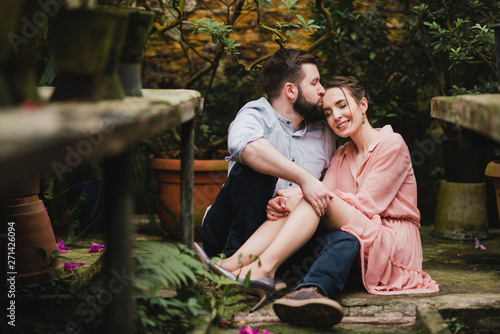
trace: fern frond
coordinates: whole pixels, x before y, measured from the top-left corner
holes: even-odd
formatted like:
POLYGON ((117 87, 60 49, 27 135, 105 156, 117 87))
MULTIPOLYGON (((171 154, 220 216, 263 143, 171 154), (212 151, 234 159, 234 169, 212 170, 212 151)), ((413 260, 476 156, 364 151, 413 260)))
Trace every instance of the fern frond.
POLYGON ((154 296, 162 287, 172 287, 177 289, 192 282, 196 282, 196 274, 206 272, 202 264, 193 257, 193 255, 182 251, 177 247, 171 244, 149 241, 137 241, 134 246, 136 249, 136 269, 137 275, 135 281, 136 286, 147 291, 148 296, 154 296))

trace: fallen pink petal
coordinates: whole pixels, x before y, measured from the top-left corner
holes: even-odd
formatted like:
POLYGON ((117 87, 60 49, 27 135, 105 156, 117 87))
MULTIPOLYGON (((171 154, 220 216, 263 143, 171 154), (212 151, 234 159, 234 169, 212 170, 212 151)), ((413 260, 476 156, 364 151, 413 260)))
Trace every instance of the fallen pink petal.
POLYGON ((84 265, 84 263, 67 262, 65 262, 64 267, 65 270, 72 271, 76 268, 84 265))
POLYGON ((99 252, 101 251, 101 249, 106 247, 106 245, 104 244, 101 245, 96 243, 92 242, 92 245, 88 251, 88 253, 99 252))
POLYGON ((486 247, 484 245, 480 244, 480 242, 478 238, 476 238, 475 241, 476 245, 475 246, 476 250, 478 248, 482 250, 486 250, 486 247))
POLYGON ((246 325, 248 326, 244 328, 241 328, 239 334, 258 334, 259 332, 259 330, 258 329, 254 330, 252 328, 250 325, 246 325))
POLYGON ((70 252, 68 251, 66 246, 64 246, 64 240, 61 239, 56 237, 57 244, 57 248, 60 252, 62 254, 70 252))

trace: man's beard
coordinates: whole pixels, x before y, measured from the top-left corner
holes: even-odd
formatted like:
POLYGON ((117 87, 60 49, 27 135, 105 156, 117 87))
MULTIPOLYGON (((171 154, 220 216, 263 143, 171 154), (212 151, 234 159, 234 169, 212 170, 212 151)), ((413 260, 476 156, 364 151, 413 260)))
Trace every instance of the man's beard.
POLYGON ((318 105, 319 104, 307 101, 299 87, 299 95, 297 99, 293 105, 294 110, 300 115, 308 122, 315 123, 323 120, 323 115, 322 111, 318 105))

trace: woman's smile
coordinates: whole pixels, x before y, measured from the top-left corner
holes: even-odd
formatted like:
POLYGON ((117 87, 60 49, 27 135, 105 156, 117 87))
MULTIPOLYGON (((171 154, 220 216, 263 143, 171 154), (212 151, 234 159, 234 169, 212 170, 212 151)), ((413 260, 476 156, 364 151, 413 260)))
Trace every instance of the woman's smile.
POLYGON ((343 130, 347 128, 347 127, 350 122, 349 120, 344 120, 339 123, 338 123, 337 127, 339 130, 343 130))

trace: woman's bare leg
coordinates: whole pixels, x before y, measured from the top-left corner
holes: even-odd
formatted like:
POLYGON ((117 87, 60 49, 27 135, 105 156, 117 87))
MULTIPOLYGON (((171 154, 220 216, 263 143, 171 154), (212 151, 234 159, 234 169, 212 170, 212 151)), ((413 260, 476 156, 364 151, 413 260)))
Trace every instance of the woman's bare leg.
MULTIPOLYGON (((249 270, 251 273, 251 278, 273 277, 279 266, 305 244, 312 237, 316 230, 320 220, 311 206, 304 198, 299 203, 289 216, 287 220, 279 232, 271 243, 259 257, 260 263, 253 262, 236 272, 241 277, 245 277, 249 270)), ((353 213, 354 208, 343 200, 335 196, 330 203, 330 212, 329 216, 322 219, 322 223, 329 229, 339 229, 348 223, 353 213)))
MULTIPOLYGON (((254 261, 256 256, 260 256, 273 241, 280 231, 288 218, 287 216, 274 221, 266 220, 252 235, 235 253, 235 254, 226 259, 217 263, 226 269, 234 272, 242 267, 247 265, 254 261)), ((297 204, 302 197, 302 195, 295 195, 287 199, 287 207, 293 210, 297 205, 297 204)))
POLYGON ((322 217, 321 222, 322 226, 330 230, 340 230, 344 226, 348 224, 354 212, 355 208, 340 198, 336 196, 330 201, 330 208, 328 216, 322 217))

